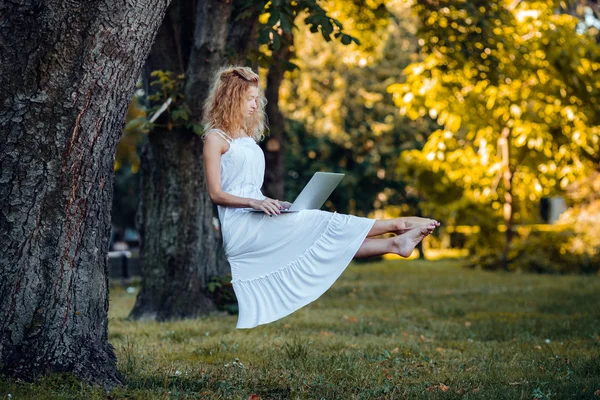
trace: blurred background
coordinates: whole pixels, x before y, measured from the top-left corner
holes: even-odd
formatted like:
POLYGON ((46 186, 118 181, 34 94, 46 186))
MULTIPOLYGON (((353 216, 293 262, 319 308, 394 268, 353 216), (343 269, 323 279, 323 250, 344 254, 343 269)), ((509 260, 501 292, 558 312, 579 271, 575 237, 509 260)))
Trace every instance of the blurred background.
MULTIPOLYGON (((267 151, 281 151, 284 162, 282 185, 285 200, 292 201, 315 171, 343 172, 347 175, 323 208, 377 219, 413 215, 435 218, 443 223, 413 256, 429 258, 462 257, 465 266, 488 269, 558 273, 599 273, 600 263, 600 7, 597 1, 372 1, 318 2, 329 15, 342 23, 345 34, 341 40, 324 40, 325 35, 315 34, 305 16, 295 17, 293 35, 283 46, 261 43, 262 58, 253 60, 266 85, 269 70, 268 57, 285 56, 286 71, 279 85, 278 110, 283 117, 283 125, 275 124, 262 145, 267 151), (268 141, 276 133, 281 141, 268 141)), ((138 238, 136 216, 139 200, 140 155, 148 132, 149 117, 155 112, 141 83, 131 102, 116 159, 112 217, 111 274, 119 276, 135 274, 138 238)), ((165 94, 179 91, 181 77, 159 72, 153 75, 165 94)), ((186 115, 173 104, 166 111, 174 123, 186 115)), ((269 25, 270 15, 267 11, 259 17, 262 24, 269 25)))

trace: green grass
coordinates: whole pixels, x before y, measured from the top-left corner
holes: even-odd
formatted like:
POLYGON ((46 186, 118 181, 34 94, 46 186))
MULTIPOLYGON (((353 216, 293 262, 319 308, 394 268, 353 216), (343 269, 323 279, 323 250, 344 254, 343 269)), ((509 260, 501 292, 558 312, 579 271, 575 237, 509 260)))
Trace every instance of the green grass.
MULTIPOLYGON (((600 399, 600 359, 600 278, 596 276, 551 276, 483 272, 461 269, 459 260, 447 261, 390 261, 374 264, 351 265, 331 289, 317 301, 281 320, 249 330, 235 330, 236 316, 220 315, 200 319, 167 323, 131 322, 125 320, 136 297, 115 284, 111 289, 109 340, 114 345, 119 361, 118 366, 128 381, 126 386, 112 392, 110 399, 246 399, 254 393, 264 399, 397 399, 410 398, 445 399, 563 399, 567 398, 600 399)), ((63 378, 51 377, 34 384, 0 382, 0 397, 48 399, 106 399, 106 393, 63 378)))

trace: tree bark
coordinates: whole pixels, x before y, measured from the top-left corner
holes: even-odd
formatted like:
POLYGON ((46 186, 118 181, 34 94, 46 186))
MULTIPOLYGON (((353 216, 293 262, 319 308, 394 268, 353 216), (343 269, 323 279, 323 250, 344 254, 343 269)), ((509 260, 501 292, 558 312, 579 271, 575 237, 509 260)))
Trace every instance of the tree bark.
POLYGON ((267 74, 267 84, 265 94, 267 100, 266 111, 268 117, 270 129, 270 134, 264 145, 265 161, 266 168, 265 173, 265 180, 263 186, 263 193, 268 197, 284 201, 288 200, 283 198, 284 194, 285 164, 285 142, 284 138, 285 124, 284 118, 279 107, 279 93, 286 69, 285 65, 291 58, 293 54, 292 48, 293 44, 293 34, 283 33, 284 41, 279 49, 273 51, 274 62, 270 67, 267 74))
MULTIPOLYGON (((230 269, 224 254, 217 213, 207 193, 202 151, 202 142, 199 136, 180 126, 171 131, 156 128, 150 133, 141 158, 141 201, 138 214, 138 227, 141 237, 142 287, 130 316, 134 319, 164 320, 195 317, 207 314, 217 309, 205 290, 211 276, 227 274, 230 269)), ((208 94, 211 80, 217 69, 227 62, 226 50, 231 21, 235 21, 235 13, 231 2, 215 0, 195 3, 176 2, 171 5, 146 65, 146 80, 151 71, 159 69, 186 73, 184 95, 185 101, 191 111, 190 120, 196 123, 201 121, 203 104, 208 94), (188 32, 194 32, 192 41, 185 37, 188 32)), ((246 24, 236 29, 242 30, 251 25, 246 24)))
POLYGON ((111 388, 124 380, 117 370, 115 355, 107 337, 108 287, 107 261, 115 152, 135 84, 169 1, 146 0, 70 2, 52 1, 9 2, 0 0, 0 12, 3 28, 0 35, 0 200, 2 207, 0 222, 0 371, 3 375, 29 380, 51 372, 71 372, 81 380, 111 388))

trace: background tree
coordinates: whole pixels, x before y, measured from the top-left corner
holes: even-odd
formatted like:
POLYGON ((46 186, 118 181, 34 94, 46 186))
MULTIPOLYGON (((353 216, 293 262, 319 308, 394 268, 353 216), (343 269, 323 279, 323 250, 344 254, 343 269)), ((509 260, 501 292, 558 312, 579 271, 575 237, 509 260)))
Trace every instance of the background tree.
MULTIPOLYGON (((599 161, 600 139, 600 50, 591 33, 576 34, 577 19, 567 14, 554 12, 565 2, 545 1, 518 2, 504 1, 491 3, 482 1, 464 2, 450 0, 441 2, 418 1, 414 8, 421 22, 420 39, 425 59, 406 68, 406 83, 392 85, 390 89, 402 113, 415 120, 427 116, 436 119, 441 128, 433 132, 423 150, 408 152, 403 161, 415 171, 429 171, 440 179, 438 184, 432 185, 423 179, 418 188, 425 193, 439 191, 441 186, 455 186, 457 195, 452 198, 465 204, 480 203, 502 214, 506 228, 503 267, 507 268, 509 246, 512 237, 514 221, 535 221, 538 201, 541 197, 560 192, 570 183, 589 172, 599 161), (460 200, 467 195, 468 201, 460 200)), ((447 197, 439 199, 447 204, 447 197)))
POLYGON ((202 315, 217 309, 205 289, 211 275, 224 275, 228 269, 220 243, 221 239, 214 223, 213 206, 206 192, 201 140, 188 125, 201 121, 202 104, 208 93, 210 78, 225 59, 227 32, 232 13, 232 3, 218 1, 196 2, 175 1, 169 8, 144 69, 144 79, 150 116, 154 115, 167 100, 172 100, 173 104, 151 125, 141 154, 140 203, 138 209, 137 226, 141 241, 140 256, 143 282, 130 318, 155 320, 202 315))
POLYGON ((342 4, 332 2, 323 4, 342 20, 351 21, 347 33, 358 38, 361 46, 323 43, 302 29, 297 33, 295 45, 297 58, 293 60, 300 68, 290 73, 282 88, 282 106, 290 127, 287 139, 290 151, 286 168, 290 175, 286 180, 286 197, 294 198, 315 171, 324 170, 346 173, 345 178, 326 204, 331 209, 366 216, 373 212, 379 218, 418 213, 418 199, 396 172, 396 164, 403 150, 423 147, 431 122, 426 120, 413 121, 399 114, 391 96, 385 89, 395 80, 399 72, 410 63, 417 60, 416 20, 410 13, 410 7, 402 2, 382 2, 355 1, 342 4))
POLYGON ((113 350, 107 339, 108 284, 107 260, 115 151, 134 86, 168 3, 163 1, 111 2, 86 1, 84 8, 79 3, 54 1, 20 3, 0 1, 3 29, 0 35, 0 160, 0 200, 3 210, 0 216, 0 277, 0 370, 2 374, 28 380, 53 372, 72 372, 78 379, 112 388, 123 381, 116 368, 113 350))
MULTIPOLYGON (((285 159, 288 149, 284 140, 286 127, 283 114, 280 108, 280 90, 286 72, 294 70, 298 66, 290 61, 294 56, 294 36, 299 27, 295 24, 299 16, 303 17, 302 31, 306 34, 322 33, 315 36, 315 40, 324 40, 330 42, 332 37, 339 38, 341 45, 348 45, 352 43, 359 43, 355 37, 344 33, 342 23, 338 20, 333 18, 314 0, 294 2, 269 2, 261 16, 261 28, 258 43, 264 45, 259 54, 260 65, 266 68, 266 86, 265 95, 267 102, 266 111, 268 118, 270 130, 269 138, 261 146, 265 154, 266 169, 263 190, 266 196, 278 199, 284 199, 284 187, 286 166, 285 159)), ((327 4, 327 8, 331 10, 332 4, 327 4)))
MULTIPOLYGON (((207 289, 211 277, 224 275, 230 270, 224 255, 216 210, 207 194, 202 153, 201 132, 202 106, 215 71, 224 64, 264 64, 269 62, 259 51, 259 43, 275 49, 282 33, 273 27, 287 24, 282 12, 275 16, 274 8, 267 8, 267 2, 247 2, 242 0, 231 2, 211 1, 205 2, 174 2, 169 10, 146 65, 144 78, 148 100, 149 116, 155 115, 168 100, 172 102, 154 122, 141 124, 140 129, 148 130, 148 140, 143 149, 141 160, 141 196, 137 226, 141 237, 142 286, 130 318, 164 320, 172 318, 196 317, 217 309, 207 289), (266 13, 271 15, 265 23, 259 25, 259 16, 266 13)), ((323 36, 340 35, 341 24, 330 19, 314 0, 294 3, 294 7, 308 10, 315 16, 310 21, 315 30, 324 29, 323 36), (327 30, 334 23, 337 29, 327 30)), ((292 3, 284 2, 279 6, 288 9, 292 3)))

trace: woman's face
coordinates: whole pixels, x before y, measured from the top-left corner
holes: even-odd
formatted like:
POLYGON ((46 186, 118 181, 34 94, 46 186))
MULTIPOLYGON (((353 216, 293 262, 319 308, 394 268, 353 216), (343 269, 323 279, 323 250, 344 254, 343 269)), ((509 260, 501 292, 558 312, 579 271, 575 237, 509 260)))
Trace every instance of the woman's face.
POLYGON ((258 107, 258 101, 259 91, 257 86, 251 86, 248 90, 244 103, 244 113, 245 117, 251 116, 255 112, 258 107))

